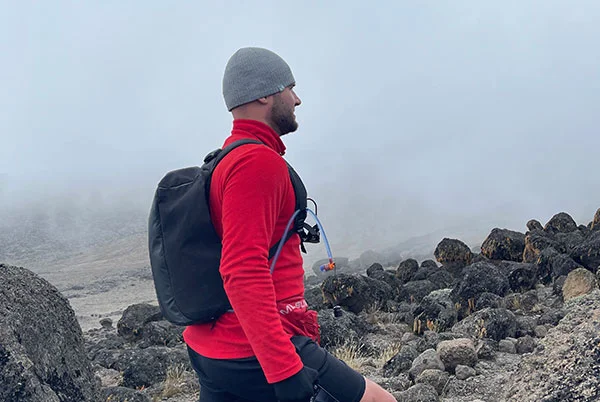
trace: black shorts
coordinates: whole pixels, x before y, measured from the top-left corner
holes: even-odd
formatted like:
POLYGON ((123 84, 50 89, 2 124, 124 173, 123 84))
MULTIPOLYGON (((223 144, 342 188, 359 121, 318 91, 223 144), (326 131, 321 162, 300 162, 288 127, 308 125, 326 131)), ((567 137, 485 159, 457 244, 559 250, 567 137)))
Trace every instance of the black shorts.
MULTIPOLYGON (((192 366, 198 374, 201 387, 200 392, 200 402, 277 402, 272 385, 268 384, 258 360, 254 357, 242 359, 212 359, 200 355, 188 347, 189 354, 192 366)), ((319 371, 318 388, 314 401, 345 402, 359 402, 364 394, 366 385, 364 377, 349 367, 342 361, 333 356, 307 337, 296 336, 291 338, 304 365, 319 371)))

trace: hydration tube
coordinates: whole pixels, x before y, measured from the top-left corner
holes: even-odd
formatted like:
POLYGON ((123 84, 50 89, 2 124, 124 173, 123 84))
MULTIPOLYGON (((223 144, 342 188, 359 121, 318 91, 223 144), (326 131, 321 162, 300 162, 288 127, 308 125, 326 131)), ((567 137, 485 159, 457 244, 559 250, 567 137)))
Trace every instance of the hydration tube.
POLYGON ((334 263, 333 258, 329 243, 326 234, 322 225, 316 214, 311 210, 307 207, 307 212, 309 212, 314 218, 316 222, 324 240, 325 245, 329 260, 329 262, 320 266, 320 270, 323 272, 326 271, 335 270, 336 266, 335 261, 334 263))
MULTIPOLYGON (((324 240, 325 245, 329 260, 329 262, 320 266, 321 271, 335 270, 335 261, 334 263, 329 243, 322 225, 320 221, 314 212, 308 208, 305 210, 310 213, 314 218, 321 233, 324 240)), ((280 241, 277 249, 272 261, 270 269, 271 275, 273 272, 278 258, 284 243, 284 241, 280 241)), ((284 235, 287 234, 290 228, 293 223, 295 218, 301 210, 297 210, 291 217, 286 226, 284 233, 284 235)))

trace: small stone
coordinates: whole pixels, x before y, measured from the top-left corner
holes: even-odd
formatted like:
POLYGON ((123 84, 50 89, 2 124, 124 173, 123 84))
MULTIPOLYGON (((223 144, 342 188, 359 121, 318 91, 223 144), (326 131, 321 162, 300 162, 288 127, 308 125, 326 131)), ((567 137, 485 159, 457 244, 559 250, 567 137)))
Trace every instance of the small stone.
POLYGON ((99 322, 102 327, 107 329, 111 329, 113 325, 113 320, 110 318, 106 317, 101 319, 100 318, 99 322))
POLYGON ((471 340, 466 338, 458 339, 440 342, 437 347, 437 352, 446 369, 450 372, 453 372, 455 368, 459 365, 474 366, 477 362, 477 354, 471 340))
POLYGON ((395 396, 398 401, 406 401, 435 402, 439 401, 439 397, 437 392, 433 386, 426 384, 416 384, 407 390, 399 393, 397 396, 395 396))
POLYGON ((413 379, 417 378, 424 370, 429 369, 436 369, 444 371, 445 367, 434 349, 428 349, 416 358, 412 363, 412 365, 409 371, 409 376, 413 379))
POLYGON ((499 342, 499 351, 505 353, 516 354, 516 348, 515 343, 509 340, 505 339, 499 342))
POLYGON ((530 353, 534 351, 535 350, 536 342, 534 338, 530 336, 525 336, 520 338, 519 338, 516 343, 515 347, 518 354, 530 353))
POLYGON ((472 367, 462 365, 458 365, 455 370, 457 379, 461 380, 465 380, 476 375, 476 373, 475 369, 471 368, 472 367))
POLYGON ((430 385, 434 387, 440 395, 448 382, 450 374, 448 372, 435 369, 426 369, 419 375, 415 381, 417 384, 421 383, 430 385))
POLYGON ((498 349, 498 342, 492 339, 488 338, 483 338, 485 339, 480 340, 476 348, 477 355, 478 359, 488 359, 490 360, 494 358, 498 349))
POLYGON ((398 375, 387 379, 386 382, 387 389, 399 391, 404 391, 410 388, 413 384, 412 380, 410 380, 408 373, 402 373, 398 375))
POLYGON ((540 325, 535 328, 535 335, 539 338, 543 338, 547 335, 548 331, 548 330, 545 325, 540 325))

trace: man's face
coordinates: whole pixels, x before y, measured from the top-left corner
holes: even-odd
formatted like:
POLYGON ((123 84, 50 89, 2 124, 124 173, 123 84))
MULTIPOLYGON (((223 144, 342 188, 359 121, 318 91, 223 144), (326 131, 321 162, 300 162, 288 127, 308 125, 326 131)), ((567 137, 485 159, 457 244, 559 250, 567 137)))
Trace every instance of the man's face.
POLYGON ((296 131, 298 127, 298 124, 294 113, 295 107, 301 105, 301 100, 295 93, 292 86, 287 87, 280 93, 273 95, 273 104, 270 113, 270 118, 273 129, 281 136, 296 131))

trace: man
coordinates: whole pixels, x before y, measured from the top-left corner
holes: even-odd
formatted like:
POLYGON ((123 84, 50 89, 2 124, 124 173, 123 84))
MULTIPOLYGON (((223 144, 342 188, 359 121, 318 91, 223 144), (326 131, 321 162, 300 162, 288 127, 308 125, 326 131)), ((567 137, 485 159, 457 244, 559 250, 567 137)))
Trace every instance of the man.
POLYGON ((284 156, 285 148, 280 136, 296 131, 298 125, 293 111, 302 103, 294 90, 295 80, 287 63, 275 53, 261 48, 241 48, 229 59, 223 78, 223 95, 228 109, 233 115, 233 130, 222 147, 244 138, 259 140, 262 144, 247 144, 234 149, 215 168, 210 187, 209 202, 213 224, 222 241, 220 270, 225 290, 234 311, 223 314, 216 322, 189 326, 184 333, 192 364, 199 376, 201 385, 200 402, 229 401, 309 401, 318 383, 318 399, 344 402, 373 401, 383 402, 396 400, 391 395, 338 360, 317 345, 319 334, 316 312, 308 310, 304 297, 304 276, 299 235, 293 235, 283 246, 272 275, 270 271, 269 249, 281 239, 295 208, 295 195, 284 156))

